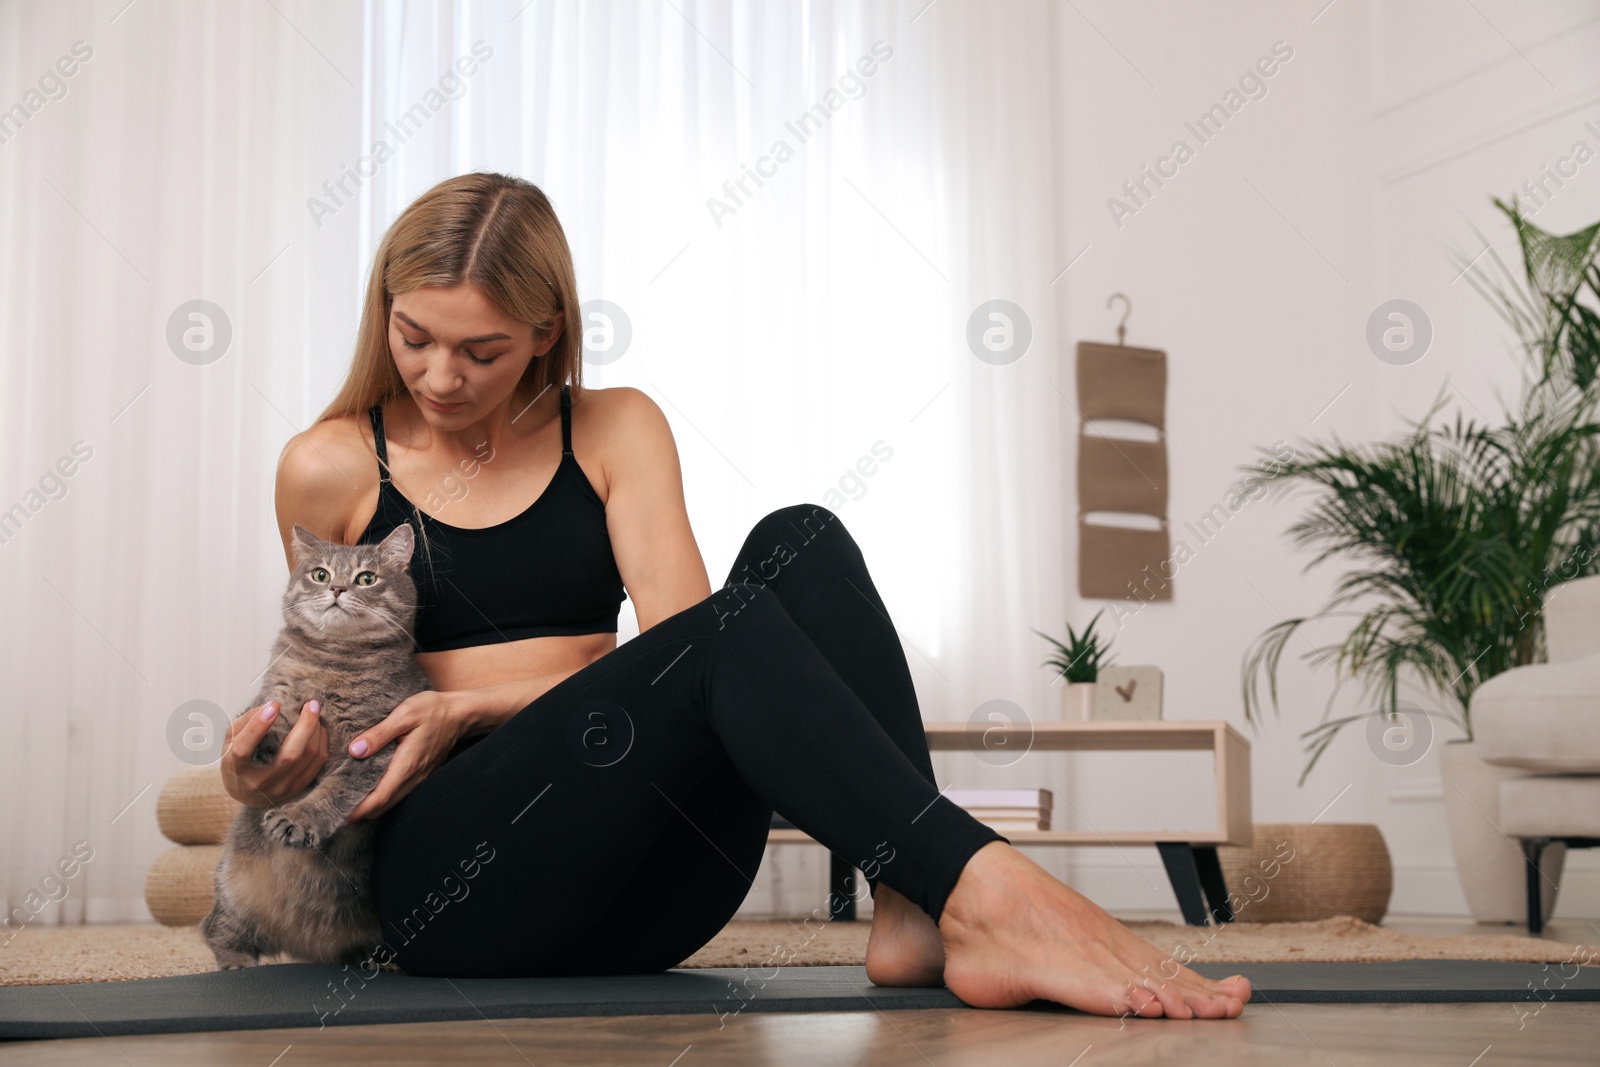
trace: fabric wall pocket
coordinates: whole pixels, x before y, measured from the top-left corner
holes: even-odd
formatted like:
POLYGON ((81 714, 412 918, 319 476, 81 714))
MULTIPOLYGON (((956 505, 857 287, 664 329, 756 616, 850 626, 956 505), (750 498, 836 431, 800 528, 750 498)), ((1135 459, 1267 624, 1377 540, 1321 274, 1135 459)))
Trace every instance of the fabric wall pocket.
POLYGON ((1076 382, 1079 409, 1084 420, 1128 420, 1145 423, 1164 430, 1167 365, 1165 351, 1093 342, 1079 342, 1077 349, 1076 382))
POLYGON ((1165 442, 1149 442, 1124 439, 1111 439, 1084 435, 1079 438, 1077 470, 1079 513, 1100 512, 1120 512, 1166 517, 1168 505, 1168 465, 1165 442))
POLYGON ((1142 601, 1170 601, 1172 597, 1170 532, 1165 528, 1149 530, 1079 522, 1079 590, 1081 596, 1091 599, 1136 599, 1142 601))

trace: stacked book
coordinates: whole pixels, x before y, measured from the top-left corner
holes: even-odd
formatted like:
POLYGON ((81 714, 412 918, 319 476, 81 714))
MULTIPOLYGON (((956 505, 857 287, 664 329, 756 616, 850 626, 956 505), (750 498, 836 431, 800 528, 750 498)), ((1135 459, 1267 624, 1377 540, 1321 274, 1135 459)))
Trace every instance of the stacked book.
POLYGON ((981 822, 1002 834, 1019 831, 1051 830, 1052 793, 1049 789, 1005 788, 949 788, 945 795, 981 822))

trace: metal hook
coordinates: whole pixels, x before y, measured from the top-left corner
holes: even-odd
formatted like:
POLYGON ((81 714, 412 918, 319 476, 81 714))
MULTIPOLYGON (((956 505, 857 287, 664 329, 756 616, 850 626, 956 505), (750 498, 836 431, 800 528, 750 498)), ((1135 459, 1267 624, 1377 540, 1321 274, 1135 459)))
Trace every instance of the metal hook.
POLYGON ((1124 301, 1125 309, 1117 328, 1118 338, 1118 345, 1121 346, 1125 344, 1126 323, 1131 313, 1131 301, 1124 293, 1114 293, 1109 297, 1106 305, 1109 310, 1118 299, 1124 301))

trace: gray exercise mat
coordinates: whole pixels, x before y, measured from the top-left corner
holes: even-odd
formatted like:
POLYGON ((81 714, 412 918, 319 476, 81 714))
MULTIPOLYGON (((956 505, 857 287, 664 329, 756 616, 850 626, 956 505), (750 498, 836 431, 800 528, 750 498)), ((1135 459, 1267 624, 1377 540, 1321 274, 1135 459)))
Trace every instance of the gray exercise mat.
MULTIPOLYGON (((873 987, 861 966, 677 970, 655 975, 577 978, 499 979, 437 979, 382 973, 366 981, 353 971, 318 965, 281 964, 234 971, 116 982, 0 988, 0 1039, 16 1039, 302 1027, 491 1018, 698 1014, 730 1018, 744 1012, 883 1010, 963 1007, 948 990, 873 987)), ((1198 964, 1195 969, 1214 979, 1241 972, 1251 979, 1261 1003, 1528 1001, 1600 1001, 1600 969, 1589 968, 1563 980, 1575 968, 1500 962, 1432 960, 1377 963, 1198 964)))

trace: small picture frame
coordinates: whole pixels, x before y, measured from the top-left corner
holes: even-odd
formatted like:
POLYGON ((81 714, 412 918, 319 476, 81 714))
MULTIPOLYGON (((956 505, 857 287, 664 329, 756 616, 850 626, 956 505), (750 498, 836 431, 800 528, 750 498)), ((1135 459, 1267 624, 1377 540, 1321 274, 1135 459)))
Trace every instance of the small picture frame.
POLYGON ((1097 681, 1093 716, 1095 720, 1116 721, 1156 721, 1162 719, 1163 685, 1163 672, 1157 666, 1112 666, 1099 669, 1097 681))

